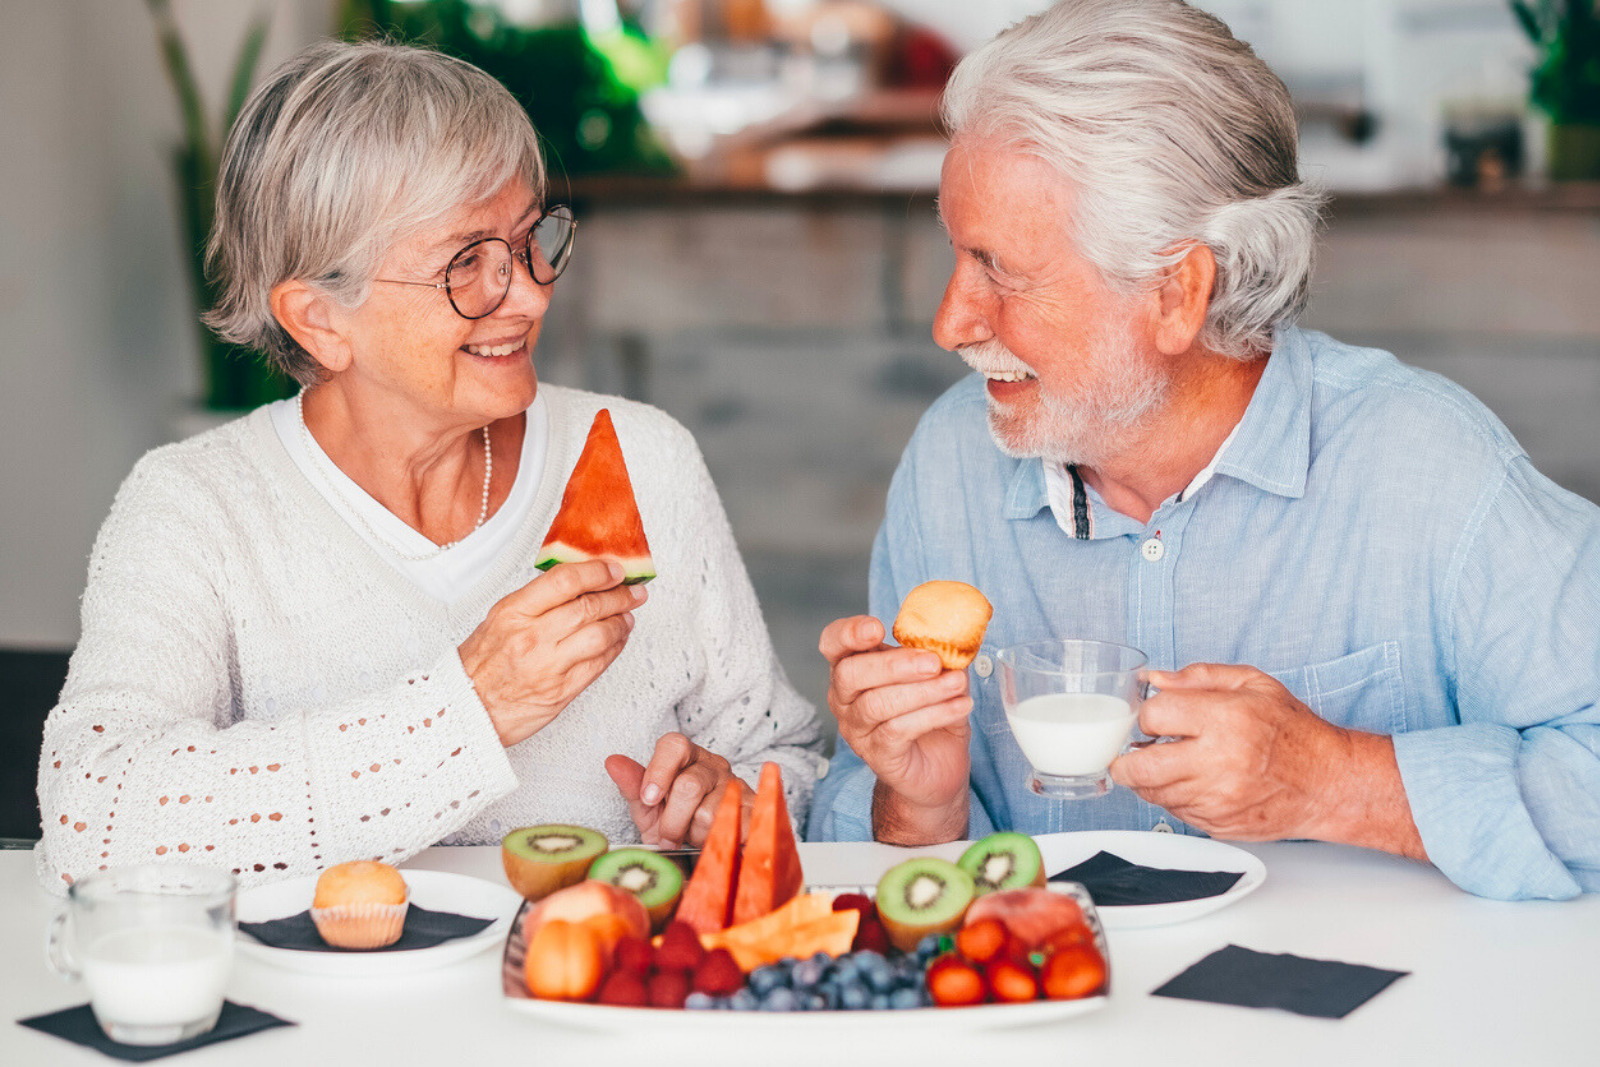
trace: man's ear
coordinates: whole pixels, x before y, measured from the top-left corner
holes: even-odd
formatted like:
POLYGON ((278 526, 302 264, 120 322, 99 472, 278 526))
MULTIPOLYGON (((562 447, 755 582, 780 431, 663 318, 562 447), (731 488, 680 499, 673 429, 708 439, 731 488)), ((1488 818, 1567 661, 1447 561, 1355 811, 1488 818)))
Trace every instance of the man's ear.
POLYGON ((270 306, 275 318, 294 340, 328 372, 337 373, 347 368, 352 358, 350 347, 339 327, 338 315, 329 298, 303 281, 289 280, 275 285, 269 295, 270 306))
POLYGON ((1159 351, 1167 355, 1178 355, 1189 350, 1195 343, 1205 322, 1216 276, 1216 263, 1212 251, 1202 243, 1190 244, 1155 293, 1152 335, 1159 351))

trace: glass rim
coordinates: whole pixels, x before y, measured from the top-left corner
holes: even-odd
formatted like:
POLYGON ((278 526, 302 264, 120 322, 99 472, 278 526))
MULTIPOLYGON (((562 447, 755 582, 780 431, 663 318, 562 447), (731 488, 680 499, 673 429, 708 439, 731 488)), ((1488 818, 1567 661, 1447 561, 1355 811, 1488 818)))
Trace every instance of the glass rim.
POLYGON ((225 870, 208 866, 171 863, 147 863, 110 867, 88 873, 76 879, 68 888, 68 897, 73 900, 96 899, 118 894, 140 894, 148 896, 190 899, 225 898, 237 893, 239 878, 225 870))
POLYGON ((1010 669, 1063 677, 1099 677, 1136 673, 1149 666, 1148 654, 1129 645, 1096 639, 1047 639, 1001 648, 994 656, 995 660, 1010 669), (1132 660, 1125 666, 1101 669, 1073 669, 1056 666, 1045 658, 1044 653, 1070 647, 1086 648, 1090 646, 1112 649, 1131 655, 1123 658, 1132 660))

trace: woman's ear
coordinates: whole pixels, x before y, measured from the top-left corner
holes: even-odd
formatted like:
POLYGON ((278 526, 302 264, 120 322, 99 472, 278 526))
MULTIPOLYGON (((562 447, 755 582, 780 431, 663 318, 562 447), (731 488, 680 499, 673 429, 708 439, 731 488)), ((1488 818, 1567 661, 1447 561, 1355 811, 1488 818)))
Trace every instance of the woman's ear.
POLYGON ((1195 243, 1190 245, 1155 292, 1154 320, 1152 334, 1159 350, 1166 355, 1179 355, 1189 350, 1195 343, 1205 322, 1216 276, 1216 263, 1212 251, 1203 244, 1195 243))
POLYGON ((329 373, 340 373, 349 366, 352 356, 350 347, 338 325, 338 317, 329 297, 302 281, 290 280, 275 285, 269 295, 269 303, 274 316, 291 337, 329 373))

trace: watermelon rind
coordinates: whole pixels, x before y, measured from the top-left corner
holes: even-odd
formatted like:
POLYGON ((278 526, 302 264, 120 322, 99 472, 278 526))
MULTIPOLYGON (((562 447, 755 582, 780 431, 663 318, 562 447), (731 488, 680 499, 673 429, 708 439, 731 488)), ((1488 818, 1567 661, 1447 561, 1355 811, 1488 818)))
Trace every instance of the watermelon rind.
POLYGON ((623 585, 645 584, 657 576, 651 555, 634 556, 625 558, 609 555, 595 555, 560 541, 544 545, 535 567, 546 572, 558 564, 578 562, 591 559, 610 559, 620 564, 624 571, 623 585))

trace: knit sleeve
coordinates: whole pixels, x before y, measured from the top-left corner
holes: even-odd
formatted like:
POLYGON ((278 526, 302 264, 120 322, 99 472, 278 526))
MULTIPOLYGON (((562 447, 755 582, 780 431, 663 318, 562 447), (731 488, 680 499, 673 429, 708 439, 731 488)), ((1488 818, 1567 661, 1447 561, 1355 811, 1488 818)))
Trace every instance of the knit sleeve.
POLYGON ((803 827, 811 795, 821 767, 821 737, 815 711, 790 685, 774 651, 761 610, 718 495, 698 449, 686 431, 681 431, 685 455, 681 523, 694 535, 686 540, 700 547, 691 561, 693 587, 697 589, 694 623, 701 645, 705 668, 699 685, 680 702, 678 712, 685 734, 697 744, 728 759, 735 774, 754 787, 763 762, 776 762, 782 767, 786 802, 796 827, 803 827))
POLYGON ((82 604, 82 634, 61 699, 47 718, 39 772, 39 800, 44 823, 38 873, 47 887, 57 891, 88 870, 141 862, 190 862, 231 870, 246 885, 303 875, 352 858, 404 859, 437 841, 516 785, 507 758, 454 649, 370 694, 337 706, 293 708, 274 722, 234 721, 234 636, 224 596, 225 524, 207 520, 204 490, 167 465, 147 456, 125 482, 96 541, 82 604))

